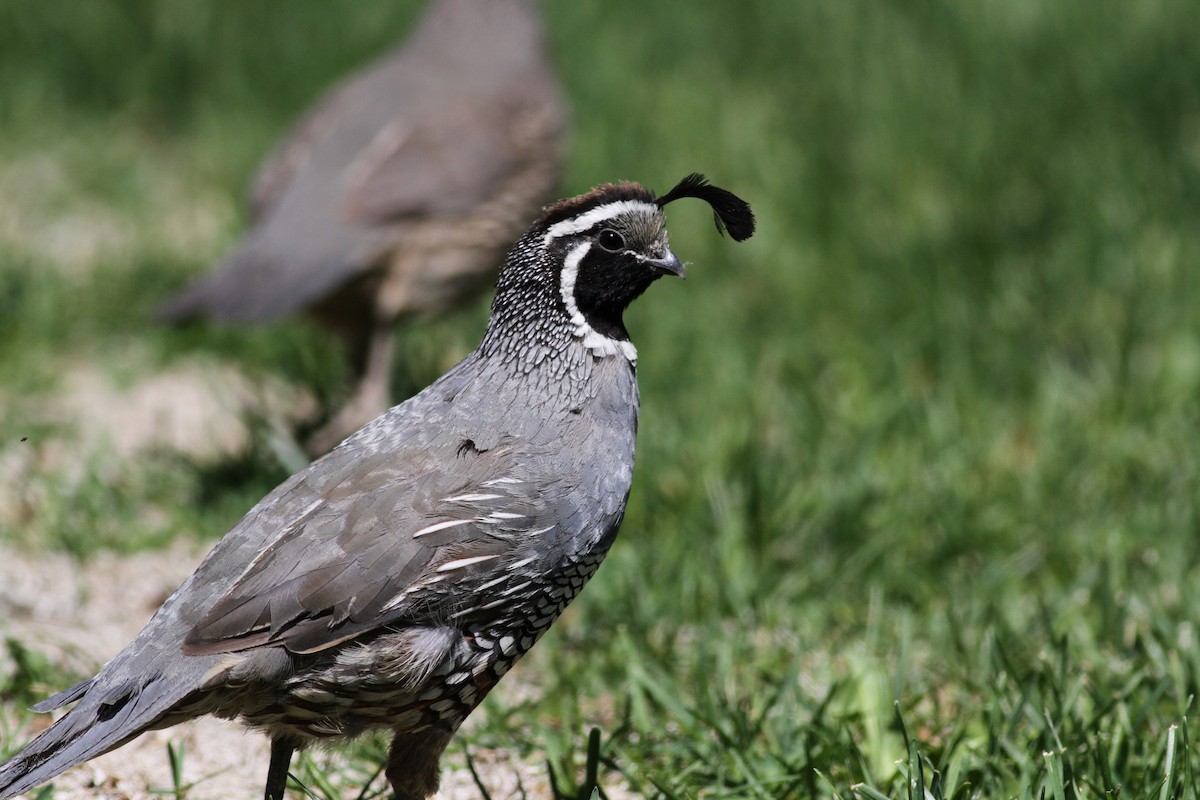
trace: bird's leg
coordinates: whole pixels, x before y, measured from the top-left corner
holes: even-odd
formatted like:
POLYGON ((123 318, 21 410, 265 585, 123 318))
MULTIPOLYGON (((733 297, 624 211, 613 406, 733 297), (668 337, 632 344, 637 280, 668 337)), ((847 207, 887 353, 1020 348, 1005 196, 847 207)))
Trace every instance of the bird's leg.
POLYGON ((362 424, 384 412, 391 404, 390 382, 392 363, 395 346, 395 324, 393 318, 385 317, 373 321, 361 370, 349 407, 358 407, 362 416, 362 424))
POLYGON ((393 318, 376 319, 365 322, 366 330, 356 336, 350 344, 352 362, 355 372, 354 386, 349 398, 333 417, 308 439, 306 445, 311 455, 319 456, 331 449, 356 430, 384 412, 390 405, 390 379, 395 337, 393 318))
POLYGON ((451 739, 453 732, 434 727, 411 733, 397 733, 392 743, 385 773, 394 793, 395 800, 424 800, 437 792, 440 776, 439 763, 441 755, 451 739))
POLYGON ((293 742, 283 737, 276 737, 271 740, 271 753, 264 796, 265 800, 284 800, 290 762, 295 746, 293 742))

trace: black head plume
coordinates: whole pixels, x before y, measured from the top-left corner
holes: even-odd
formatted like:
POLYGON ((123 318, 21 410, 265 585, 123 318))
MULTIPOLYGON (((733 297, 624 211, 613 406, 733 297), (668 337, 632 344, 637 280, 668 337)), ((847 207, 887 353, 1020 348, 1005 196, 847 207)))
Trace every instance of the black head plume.
POLYGON ((749 238, 755 231, 755 219, 752 211, 747 203, 729 191, 709 184, 705 176, 699 173, 692 173, 682 180, 666 194, 655 201, 660 208, 673 201, 688 196, 706 201, 713 209, 716 226, 719 232, 727 230, 734 241, 742 241, 749 238))

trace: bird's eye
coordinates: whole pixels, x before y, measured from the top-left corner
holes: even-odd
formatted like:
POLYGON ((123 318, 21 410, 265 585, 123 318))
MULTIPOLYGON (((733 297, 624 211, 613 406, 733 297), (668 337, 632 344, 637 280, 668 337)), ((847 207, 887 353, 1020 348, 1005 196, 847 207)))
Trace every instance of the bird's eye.
POLYGON ((597 240, 600 246, 604 249, 610 252, 617 252, 625 249, 625 241, 621 234, 611 228, 607 228, 600 231, 597 240))

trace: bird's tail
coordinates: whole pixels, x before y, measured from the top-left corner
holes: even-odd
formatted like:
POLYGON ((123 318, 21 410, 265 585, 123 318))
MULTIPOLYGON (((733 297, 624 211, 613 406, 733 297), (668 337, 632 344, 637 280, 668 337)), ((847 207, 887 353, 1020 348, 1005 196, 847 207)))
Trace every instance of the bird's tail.
POLYGON ((281 286, 279 280, 279 266, 263 252, 257 237, 252 234, 241 241, 216 268, 194 280, 159 306, 154 313, 157 320, 165 322, 180 322, 202 317, 225 323, 263 323, 272 321, 291 312, 286 282, 281 286))
POLYGON ((370 263, 365 254, 353 260, 308 248, 299 248, 290 240, 281 244, 272 232, 255 231, 244 237, 212 271, 197 278, 159 306, 154 313, 157 320, 164 322, 182 322, 201 317, 222 323, 247 324, 265 324, 308 308, 357 275, 370 263))
POLYGON ((77 706, 40 734, 7 761, 0 765, 0 800, 14 797, 49 781, 67 769, 117 747, 151 727, 194 689, 190 681, 173 681, 161 674, 143 685, 127 681, 114 686, 97 685, 96 678, 35 706, 35 710, 48 710, 83 695, 77 706))

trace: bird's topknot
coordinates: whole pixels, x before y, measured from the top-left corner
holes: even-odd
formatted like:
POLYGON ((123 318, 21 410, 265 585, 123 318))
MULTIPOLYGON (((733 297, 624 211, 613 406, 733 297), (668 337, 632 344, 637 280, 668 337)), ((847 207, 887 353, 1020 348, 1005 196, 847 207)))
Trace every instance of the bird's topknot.
POLYGON ((719 232, 727 230, 734 241, 742 241, 750 237, 755 229, 755 219, 749 205, 731 192, 710 184, 702 173, 692 173, 682 180, 665 195, 657 199, 657 204, 660 208, 677 199, 688 197, 693 197, 706 201, 714 210, 714 221, 719 232))
POLYGON ((661 208, 674 200, 689 197, 700 199, 708 203, 713 210, 715 224, 719 232, 727 231, 735 241, 744 241, 755 232, 755 219, 750 206, 743 200, 727 190, 711 185, 702 173, 692 173, 682 180, 666 194, 656 198, 655 194, 637 183, 625 181, 600 185, 582 195, 562 200, 546 207, 535 227, 545 230, 561 221, 579 216, 595 207, 618 201, 638 201, 661 208))

